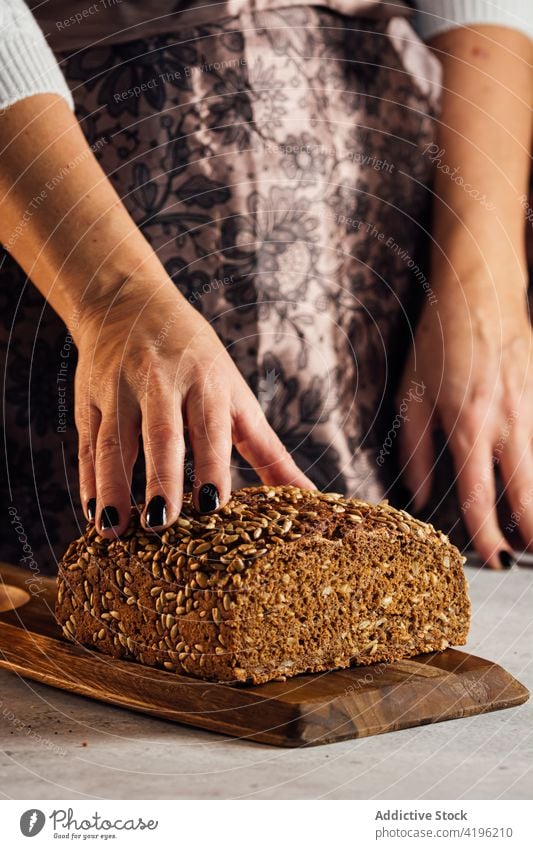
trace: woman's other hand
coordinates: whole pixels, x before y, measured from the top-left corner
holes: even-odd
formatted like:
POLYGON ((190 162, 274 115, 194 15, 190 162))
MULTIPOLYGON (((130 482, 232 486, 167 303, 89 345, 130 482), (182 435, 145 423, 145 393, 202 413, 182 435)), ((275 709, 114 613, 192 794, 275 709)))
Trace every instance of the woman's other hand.
MULTIPOLYGON (((428 498, 433 460, 431 429, 436 420, 444 428, 454 460, 459 496, 465 521, 483 561, 495 568, 511 565, 511 551, 496 518, 495 464, 501 472, 509 501, 526 547, 533 541, 533 459, 532 455, 533 401, 532 332, 527 307, 524 204, 529 184, 533 93, 533 42, 524 34, 507 27, 479 25, 448 30, 431 42, 443 66, 442 110, 436 125, 438 154, 435 169, 431 287, 437 301, 425 305, 404 379, 404 389, 413 377, 427 386, 421 403, 411 405, 401 436, 406 483, 415 495, 416 507, 428 498)), ((432 156, 431 144, 424 153, 432 156)))
POLYGON ((442 298, 435 304, 426 306, 416 333, 415 344, 405 371, 400 397, 405 397, 413 379, 424 385, 425 392, 411 405, 400 434, 401 457, 405 483, 413 494, 415 508, 421 508, 429 497, 434 463, 432 432, 436 422, 443 428, 453 459, 462 516, 482 560, 495 569, 511 564, 511 550, 497 517, 495 472, 499 470, 505 486, 506 497, 526 547, 531 547, 533 535, 533 337, 524 299, 518 302, 509 297, 501 313, 494 299, 486 298, 486 283, 480 281, 478 301, 471 301, 475 286, 470 285, 468 302, 461 296, 442 298))

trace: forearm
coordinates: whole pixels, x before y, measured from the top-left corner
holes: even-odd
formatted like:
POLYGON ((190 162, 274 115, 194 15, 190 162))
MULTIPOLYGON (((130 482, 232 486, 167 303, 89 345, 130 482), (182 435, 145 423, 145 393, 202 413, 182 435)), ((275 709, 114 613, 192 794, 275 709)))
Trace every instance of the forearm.
POLYGON ((524 242, 524 197, 527 193, 529 176, 533 94, 532 43, 527 37, 510 29, 492 26, 456 29, 435 38, 432 44, 443 64, 443 100, 436 145, 427 150, 435 165, 435 192, 432 261, 433 280, 443 295, 449 290, 456 295, 460 285, 466 298, 486 294, 488 285, 494 286, 495 300, 522 298, 527 284, 524 242))
POLYGON ((74 324, 90 303, 111 299, 127 289, 133 279, 157 278, 165 285, 167 277, 157 257, 131 218, 99 165, 76 120, 64 100, 56 96, 43 94, 20 101, 8 109, 0 123, 0 200, 2 211, 0 222, 0 240, 67 324, 74 324))

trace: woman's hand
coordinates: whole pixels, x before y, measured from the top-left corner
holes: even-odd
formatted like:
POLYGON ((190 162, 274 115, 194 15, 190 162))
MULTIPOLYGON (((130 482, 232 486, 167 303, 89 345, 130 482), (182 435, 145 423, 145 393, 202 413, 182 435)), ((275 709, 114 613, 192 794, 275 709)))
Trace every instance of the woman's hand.
POLYGON ((55 95, 42 94, 22 100, 7 110, 0 125, 0 194, 2 198, 0 238, 72 332, 79 352, 74 404, 80 441, 81 498, 87 517, 93 519, 106 537, 124 530, 129 519, 131 474, 142 433, 147 475, 145 525, 161 529, 176 520, 181 506, 184 470, 184 429, 186 425, 194 455, 193 491, 197 509, 209 511, 226 502, 230 491, 230 458, 232 443, 266 483, 312 487, 269 426, 260 407, 211 327, 180 294, 99 166, 67 104, 55 95), (65 173, 50 202, 37 205, 26 227, 19 224, 52 174, 65 173))
POLYGON ((137 280, 111 302, 108 297, 85 306, 79 326, 73 331, 79 354, 75 391, 76 424, 78 429, 81 498, 88 518, 95 518, 100 531, 105 537, 124 531, 129 519, 132 468, 138 452, 138 436, 142 434, 146 466, 146 505, 142 520, 146 527, 164 528, 179 516, 183 491, 185 443, 183 430, 187 429, 194 457, 193 494, 196 507, 203 512, 212 511, 228 499, 231 487, 230 462, 232 443, 266 484, 290 484, 312 489, 313 484, 300 470, 268 424, 257 401, 211 327, 181 295, 170 281, 137 280))
POLYGON ((408 397, 411 381, 416 380, 425 387, 421 400, 411 403, 400 436, 401 453, 405 482, 413 494, 415 508, 419 509, 429 497, 434 459, 432 437, 433 426, 438 422, 445 432, 454 461, 458 493, 464 519, 482 560, 495 569, 511 565, 510 548, 498 523, 496 509, 495 466, 500 470, 515 525, 519 527, 525 547, 533 541, 533 465, 532 446, 533 424, 533 337, 525 301, 511 296, 499 302, 492 296, 486 273, 475 283, 471 276, 468 297, 456 289, 455 296, 442 294, 436 305, 426 305, 416 333, 414 350, 409 358, 399 397, 408 397))

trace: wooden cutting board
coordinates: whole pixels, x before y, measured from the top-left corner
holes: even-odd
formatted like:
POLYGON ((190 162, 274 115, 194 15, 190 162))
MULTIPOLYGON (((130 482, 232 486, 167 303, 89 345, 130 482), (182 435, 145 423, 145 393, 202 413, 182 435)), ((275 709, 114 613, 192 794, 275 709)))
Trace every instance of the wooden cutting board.
POLYGON ((18 568, 0 562, 0 667, 12 670, 22 676, 84 696, 165 719, 264 743, 288 747, 320 744, 367 736, 516 706, 528 700, 529 692, 501 667, 486 660, 452 649, 392 664, 380 664, 321 674, 298 676, 283 683, 276 682, 254 687, 210 683, 112 658, 63 640, 54 619, 55 581, 50 578, 34 578, 18 568), (14 610, 9 608, 27 600, 14 610))

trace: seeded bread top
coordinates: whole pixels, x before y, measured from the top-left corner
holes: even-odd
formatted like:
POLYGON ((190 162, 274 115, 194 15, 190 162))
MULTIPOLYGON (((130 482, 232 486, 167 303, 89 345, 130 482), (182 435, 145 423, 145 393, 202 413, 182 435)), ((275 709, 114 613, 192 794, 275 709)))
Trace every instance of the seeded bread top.
POLYGON ((347 499, 337 493, 304 490, 290 486, 277 487, 259 486, 240 489, 233 493, 228 503, 215 514, 201 515, 194 510, 190 494, 185 495, 180 516, 172 526, 160 534, 148 532, 140 525, 141 506, 133 509, 129 527, 121 537, 109 540, 100 536, 94 526, 89 526, 84 536, 70 545, 63 559, 64 567, 81 559, 88 560, 90 555, 115 560, 125 555, 136 555, 143 561, 159 561, 163 564, 207 572, 214 569, 234 573, 242 572, 250 562, 277 545, 295 541, 308 534, 317 534, 326 539, 340 539, 353 533, 377 533, 385 539, 402 535, 417 536, 431 544, 449 544, 448 538, 430 525, 417 520, 404 511, 391 507, 386 501, 374 506, 357 499, 347 499))

